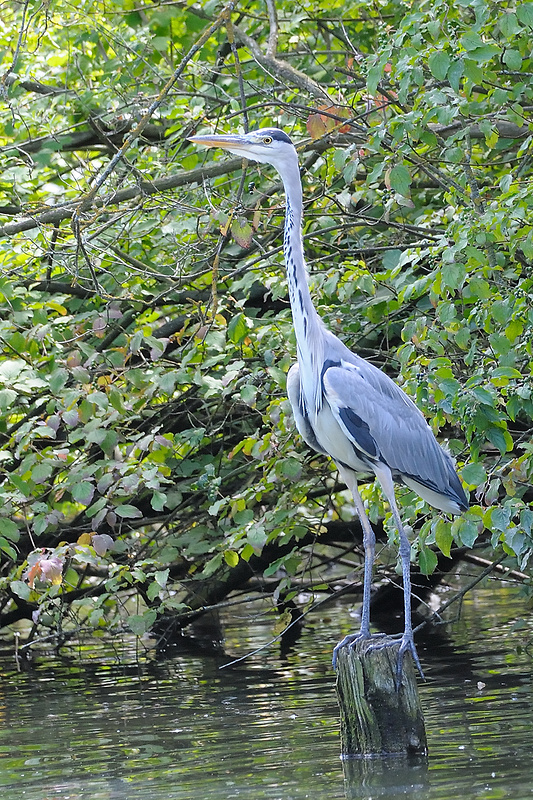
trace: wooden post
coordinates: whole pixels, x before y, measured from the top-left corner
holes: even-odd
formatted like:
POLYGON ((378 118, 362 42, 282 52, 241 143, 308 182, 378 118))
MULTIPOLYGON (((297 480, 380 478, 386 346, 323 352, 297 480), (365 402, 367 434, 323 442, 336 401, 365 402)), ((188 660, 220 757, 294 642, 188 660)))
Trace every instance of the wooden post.
MULTIPOLYGON (((400 688, 395 688, 396 668, 400 644, 398 640, 389 641, 386 646, 376 646, 376 642, 370 639, 357 642, 354 647, 348 646, 339 649, 337 663, 337 692, 341 715, 341 757, 360 756, 427 755, 427 744, 424 721, 417 688, 414 666, 410 654, 405 655, 400 688)), ((380 644, 387 640, 383 637, 380 644)))

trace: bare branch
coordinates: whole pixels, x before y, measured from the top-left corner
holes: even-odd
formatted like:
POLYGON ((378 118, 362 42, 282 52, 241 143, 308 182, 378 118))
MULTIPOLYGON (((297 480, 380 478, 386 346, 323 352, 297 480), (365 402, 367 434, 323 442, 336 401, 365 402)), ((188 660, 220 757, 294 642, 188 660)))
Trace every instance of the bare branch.
POLYGON ((327 91, 312 79, 299 70, 295 68, 287 62, 263 52, 255 40, 243 31, 238 26, 233 25, 235 36, 241 43, 247 47, 255 60, 267 71, 271 73, 278 78, 298 88, 322 101, 327 100, 329 105, 336 99, 327 93, 327 91))
POLYGON ((35 80, 22 79, 17 74, 10 70, 3 78, 3 82, 5 86, 10 86, 16 83, 27 91, 43 95, 52 95, 63 94, 68 91, 65 87, 43 84, 42 82, 35 80))
MULTIPOLYGON (((189 184, 200 183, 205 179, 218 176, 238 169, 242 164, 242 159, 237 158, 224 162, 220 162, 185 172, 181 172, 153 181, 141 181, 135 185, 94 200, 93 205, 99 208, 105 208, 135 199, 140 196, 149 196, 189 184)), ((77 200, 70 203, 60 205, 33 216, 29 215, 19 220, 11 222, 0 228, 0 237, 8 237, 24 231, 30 230, 45 224, 56 224, 66 219, 72 218, 81 201, 77 200)))
MULTIPOLYGON (((484 138, 485 134, 480 129, 478 124, 465 125, 464 121, 457 120, 449 125, 444 126, 429 124, 428 128, 441 137, 446 138, 462 128, 468 127, 470 137, 475 139, 484 138)), ((527 126, 519 126, 514 123, 504 120, 495 119, 491 121, 501 138, 508 138, 512 139, 523 138, 531 133, 527 126)))
POLYGON ((11 64, 2 77, 0 84, 0 95, 6 97, 7 97, 7 87, 9 84, 9 80, 10 75, 15 69, 25 31, 26 18, 26 14, 30 0, 25 0, 22 12, 22 18, 14 54, 11 64))
POLYGON ((278 41, 278 25, 277 14, 274 0, 266 0, 267 10, 268 10, 270 30, 267 46, 267 56, 274 58, 276 57, 278 41))
POLYGON ((73 212, 73 216, 77 216, 90 207, 98 191, 122 159, 130 146, 142 133, 154 114, 184 71, 190 61, 208 40, 229 18, 234 5, 234 0, 230 0, 220 13, 215 22, 206 29, 187 53, 171 77, 167 82, 157 97, 152 103, 140 121, 127 137, 122 146, 114 155, 105 169, 94 182, 92 188, 73 212))

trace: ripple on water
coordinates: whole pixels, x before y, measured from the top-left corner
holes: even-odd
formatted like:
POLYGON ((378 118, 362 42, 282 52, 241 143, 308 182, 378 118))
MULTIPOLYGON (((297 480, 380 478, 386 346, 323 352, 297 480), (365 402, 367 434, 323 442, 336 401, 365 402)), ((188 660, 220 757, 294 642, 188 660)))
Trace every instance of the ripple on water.
MULTIPOLYGON (((429 762, 406 766, 402 761, 339 762, 338 719, 329 653, 341 630, 353 626, 348 606, 341 604, 322 621, 315 618, 292 654, 281 660, 276 646, 230 669, 220 670, 214 659, 180 656, 157 662, 151 657, 138 660, 127 642, 122 652, 99 650, 87 664, 87 650, 72 665, 38 659, 33 673, 15 674, 11 654, 0 655, 3 678, 0 688, 0 789, 8 800, 86 799, 97 800, 212 800, 240 798, 259 800, 334 800, 338 798, 411 798, 415 800, 523 799, 533 797, 531 664, 526 652, 517 653, 510 617, 524 612, 517 598, 510 604, 508 591, 500 608, 493 592, 478 593, 470 609, 466 600, 463 621, 434 641, 425 640, 420 649, 428 679, 421 687, 430 752, 429 762)), ((269 624, 246 627, 239 619, 228 637, 239 656, 271 638, 269 624)))

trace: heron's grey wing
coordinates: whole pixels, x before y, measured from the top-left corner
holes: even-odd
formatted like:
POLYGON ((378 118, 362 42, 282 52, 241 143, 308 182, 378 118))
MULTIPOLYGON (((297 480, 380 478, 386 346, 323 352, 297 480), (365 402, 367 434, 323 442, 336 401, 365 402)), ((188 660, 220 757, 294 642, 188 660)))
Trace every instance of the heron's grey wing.
POLYGON ((299 366, 296 362, 290 369, 287 376, 287 393, 291 405, 296 426, 303 439, 310 447, 318 452, 326 454, 326 451, 322 448, 318 442, 310 421, 300 383, 300 375, 299 366))
POLYGON ((452 459, 437 442, 422 413, 404 392, 387 375, 363 360, 355 359, 350 363, 343 361, 326 368, 323 375, 324 395, 339 426, 352 443, 358 457, 369 463, 382 461, 390 468, 394 476, 403 480, 433 505, 453 513, 468 506, 468 501, 455 471, 452 459))

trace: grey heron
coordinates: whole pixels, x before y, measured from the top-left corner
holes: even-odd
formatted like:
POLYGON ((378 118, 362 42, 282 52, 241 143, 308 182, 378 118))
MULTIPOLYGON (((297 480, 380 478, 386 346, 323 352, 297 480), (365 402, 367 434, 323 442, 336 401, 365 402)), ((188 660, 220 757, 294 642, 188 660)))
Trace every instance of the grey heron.
POLYGON ((370 629, 370 597, 375 547, 375 536, 358 489, 358 477, 375 476, 389 505, 398 534, 403 581, 405 623, 398 654, 396 677, 399 686, 405 653, 410 652, 419 671, 423 674, 414 642, 411 613, 410 543, 403 526, 394 492, 394 481, 408 486, 432 506, 448 514, 458 514, 468 508, 468 500, 457 474, 451 457, 438 443, 420 410, 398 385, 381 370, 351 351, 324 325, 313 304, 309 289, 302 234, 303 198, 297 151, 290 139, 281 129, 266 128, 241 135, 204 135, 188 137, 195 144, 221 148, 247 159, 272 165, 279 172, 286 194, 286 210, 284 234, 284 252, 293 320, 297 344, 297 362, 290 368, 287 379, 287 391, 297 427, 303 439, 311 448, 332 458, 351 493, 363 529, 364 563, 363 598, 360 631, 345 637, 334 649, 333 663, 335 667, 339 649, 363 639, 373 639, 370 629))

